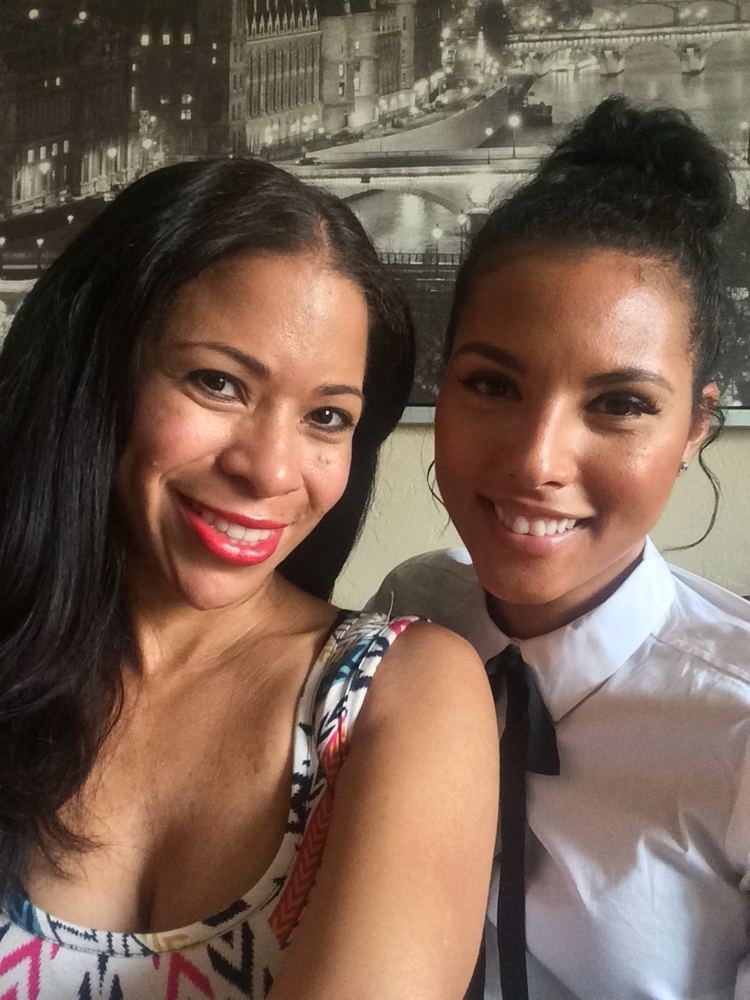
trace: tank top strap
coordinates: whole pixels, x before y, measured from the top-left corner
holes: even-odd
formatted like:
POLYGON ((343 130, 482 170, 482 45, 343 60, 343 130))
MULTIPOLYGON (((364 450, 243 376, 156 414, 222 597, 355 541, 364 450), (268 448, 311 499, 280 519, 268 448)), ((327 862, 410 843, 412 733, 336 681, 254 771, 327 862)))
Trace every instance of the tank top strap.
POLYGON ((378 666, 392 644, 409 626, 420 619, 413 616, 390 618, 382 613, 370 612, 344 613, 335 629, 330 654, 320 677, 313 701, 313 734, 318 757, 328 784, 332 787, 346 754, 348 741, 378 666))

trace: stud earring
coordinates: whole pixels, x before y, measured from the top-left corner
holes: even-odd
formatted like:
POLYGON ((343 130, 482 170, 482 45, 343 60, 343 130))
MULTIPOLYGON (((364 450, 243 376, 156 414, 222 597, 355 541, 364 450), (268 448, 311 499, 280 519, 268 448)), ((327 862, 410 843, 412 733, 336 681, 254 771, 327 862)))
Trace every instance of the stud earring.
POLYGON ((679 470, 680 474, 684 473, 689 467, 689 463, 685 461, 682 461, 679 466, 679 470))

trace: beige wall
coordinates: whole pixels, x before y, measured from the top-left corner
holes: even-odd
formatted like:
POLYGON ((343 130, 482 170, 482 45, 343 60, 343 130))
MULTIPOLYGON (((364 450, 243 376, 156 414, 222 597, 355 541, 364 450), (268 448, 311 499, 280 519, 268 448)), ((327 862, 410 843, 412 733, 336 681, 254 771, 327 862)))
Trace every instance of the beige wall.
MULTIPOLYGON (((429 495, 425 473, 433 455, 432 427, 401 425, 384 446, 375 500, 364 532, 337 585, 335 597, 340 606, 359 608, 389 569, 410 555, 460 542, 442 510, 429 495)), ((741 593, 750 595, 750 428, 728 428, 707 453, 709 463, 719 477, 723 491, 718 520, 708 539, 695 549, 667 554, 669 560, 741 593)), ((710 516, 711 492, 703 475, 695 465, 677 481, 670 503, 653 535, 661 549, 691 542, 702 534, 710 516)))

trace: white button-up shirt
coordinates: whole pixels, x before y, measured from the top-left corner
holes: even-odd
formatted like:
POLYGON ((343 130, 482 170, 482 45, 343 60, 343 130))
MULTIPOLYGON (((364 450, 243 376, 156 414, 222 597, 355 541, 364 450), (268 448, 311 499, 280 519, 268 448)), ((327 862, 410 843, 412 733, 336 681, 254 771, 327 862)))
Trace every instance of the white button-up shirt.
MULTIPOLYGON (((518 643, 556 726, 561 765, 561 776, 528 775, 527 934, 530 1000, 750 1000, 750 604, 711 583, 667 565, 649 541, 640 564, 612 596, 597 608, 559 630, 518 643)), ((487 614, 484 594, 465 551, 456 548, 411 559, 388 576, 371 604, 381 610, 422 614, 468 638, 485 662, 510 643, 487 614)), ((486 1000, 501 998, 495 928, 499 871, 497 863, 492 878, 485 938, 487 950, 486 1000)), ((500 698, 497 717, 502 731, 506 703, 500 698)))

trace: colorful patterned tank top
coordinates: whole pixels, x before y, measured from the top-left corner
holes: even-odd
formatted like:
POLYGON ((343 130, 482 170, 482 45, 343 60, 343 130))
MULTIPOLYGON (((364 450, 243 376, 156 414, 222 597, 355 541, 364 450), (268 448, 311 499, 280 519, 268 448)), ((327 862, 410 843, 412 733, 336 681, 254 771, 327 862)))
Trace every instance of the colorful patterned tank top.
POLYGON ((388 621, 383 614, 344 614, 339 618, 305 682, 297 710, 287 831, 272 863, 253 889, 220 912, 187 927, 156 933, 123 934, 72 925, 36 908, 23 893, 10 897, 0 911, 0 1000, 232 1000, 265 998, 305 905, 321 860, 331 815, 336 777, 346 755, 348 739, 378 665, 392 643, 416 619, 403 617, 388 621))

